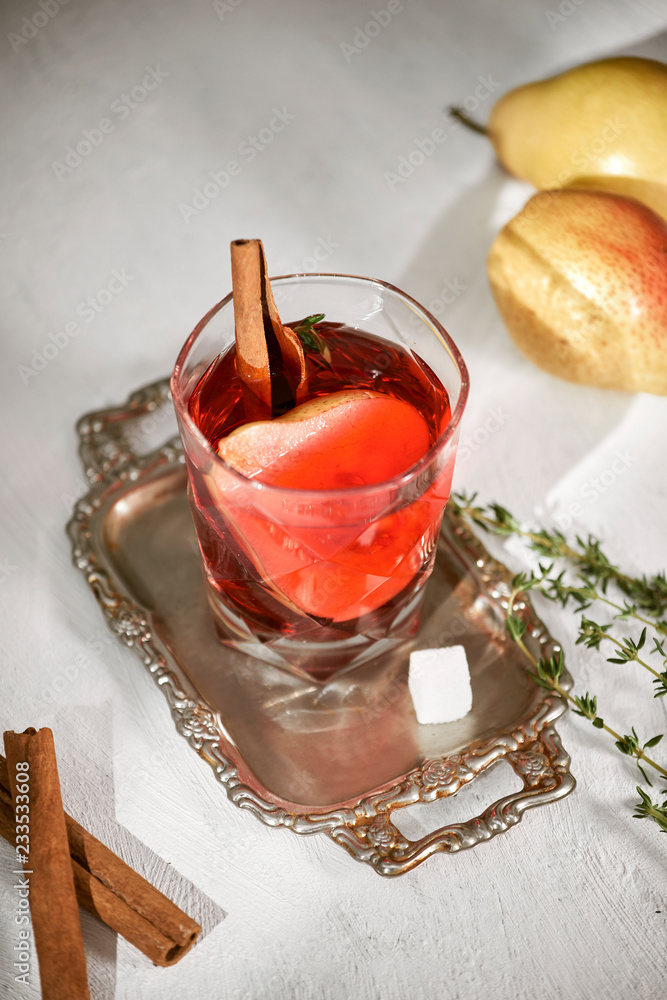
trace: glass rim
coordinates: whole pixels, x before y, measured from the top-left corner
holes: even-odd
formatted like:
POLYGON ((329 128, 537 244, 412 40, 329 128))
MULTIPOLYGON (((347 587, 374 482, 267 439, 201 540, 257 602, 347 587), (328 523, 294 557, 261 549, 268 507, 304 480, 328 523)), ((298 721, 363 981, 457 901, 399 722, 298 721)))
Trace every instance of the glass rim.
POLYGON ((178 385, 187 357, 199 336, 218 312, 233 300, 233 292, 229 293, 206 313, 187 338, 177 357, 170 381, 171 395, 178 415, 199 443, 219 465, 247 486, 269 495, 315 496, 319 499, 369 495, 392 489, 399 490, 419 477, 451 439, 458 427, 468 398, 470 383, 468 369, 457 346, 439 321, 418 301, 389 282, 364 276, 325 272, 297 272, 270 277, 271 284, 297 278, 303 279, 324 278, 344 279, 381 286, 415 306, 426 318, 449 355, 461 379, 459 396, 446 427, 424 455, 406 471, 392 478, 376 483, 332 489, 308 489, 287 487, 264 483, 255 478, 245 476, 222 459, 190 416, 187 402, 178 385))

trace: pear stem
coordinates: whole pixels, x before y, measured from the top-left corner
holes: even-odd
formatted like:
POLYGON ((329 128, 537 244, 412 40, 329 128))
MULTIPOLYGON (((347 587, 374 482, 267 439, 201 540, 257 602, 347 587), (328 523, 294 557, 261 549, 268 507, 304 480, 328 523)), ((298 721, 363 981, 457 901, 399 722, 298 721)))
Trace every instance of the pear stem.
POLYGON ((451 117, 457 120, 471 130, 488 137, 488 131, 486 127, 478 123, 469 117, 461 107, 454 105, 448 107, 448 112, 451 117))

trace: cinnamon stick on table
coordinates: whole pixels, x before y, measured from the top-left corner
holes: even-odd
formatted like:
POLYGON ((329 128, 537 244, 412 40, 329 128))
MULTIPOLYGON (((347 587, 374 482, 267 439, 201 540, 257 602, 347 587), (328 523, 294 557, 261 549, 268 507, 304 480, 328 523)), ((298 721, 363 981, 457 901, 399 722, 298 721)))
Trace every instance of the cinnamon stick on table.
MULTIPOLYGON (((67 814, 65 815, 71 865, 78 902, 136 947, 155 963, 162 966, 174 965, 192 947, 201 931, 201 927, 178 907, 67 814)), ((14 817, 6 762, 0 754, 0 835, 14 845, 14 817)))
POLYGON ((18 836, 28 838, 17 843, 26 847, 16 854, 26 858, 25 879, 29 885, 29 901, 43 1000, 90 1000, 81 927, 72 870, 52 733, 50 729, 29 729, 22 733, 6 732, 4 736, 10 787, 17 819, 18 836))
POLYGON ((268 277, 264 250, 260 239, 232 241, 231 246, 232 280, 237 356, 237 371, 243 386, 246 412, 250 420, 265 420, 278 415, 295 405, 307 394, 307 369, 302 345, 298 337, 291 328, 283 326, 279 316, 268 277))

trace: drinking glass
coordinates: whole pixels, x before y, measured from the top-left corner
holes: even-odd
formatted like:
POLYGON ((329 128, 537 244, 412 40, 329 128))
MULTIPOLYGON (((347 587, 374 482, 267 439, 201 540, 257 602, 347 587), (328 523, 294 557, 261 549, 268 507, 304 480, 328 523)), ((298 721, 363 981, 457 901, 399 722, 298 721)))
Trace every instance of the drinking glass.
POLYGON ((201 554, 209 602, 221 641, 265 662, 320 681, 369 661, 416 635, 425 586, 432 569, 441 519, 450 491, 460 424, 468 393, 468 373, 457 347, 437 320, 416 301, 390 284, 369 278, 327 274, 293 274, 271 279, 274 297, 286 325, 314 314, 381 339, 361 365, 366 382, 370 372, 381 392, 384 379, 391 381, 397 346, 408 353, 432 381, 433 393, 447 394, 452 413, 427 453, 411 469, 385 482, 328 490, 284 488, 247 478, 223 461, 192 417, 189 406, 191 396, 218 356, 234 343, 234 313, 231 293, 208 313, 190 335, 179 355, 170 381, 188 471, 188 494, 201 554))

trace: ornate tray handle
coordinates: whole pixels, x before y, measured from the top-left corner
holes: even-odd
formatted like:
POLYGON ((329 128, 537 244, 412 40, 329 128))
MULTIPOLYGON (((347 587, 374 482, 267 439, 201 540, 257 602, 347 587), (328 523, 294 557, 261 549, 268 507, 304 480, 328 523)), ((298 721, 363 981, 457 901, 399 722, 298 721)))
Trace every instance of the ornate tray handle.
POLYGON ((100 410, 85 415, 77 422, 76 429, 79 439, 79 454, 87 477, 93 485, 103 480, 112 478, 121 467, 136 460, 142 452, 141 439, 149 435, 141 433, 141 421, 160 412, 166 404, 171 402, 170 379, 166 377, 142 388, 131 394, 126 403, 119 407, 100 410))
POLYGON ((481 814, 466 822, 443 826, 417 841, 411 841, 402 835, 392 820, 392 809, 454 794, 484 769, 468 755, 457 755, 444 759, 439 758, 425 762, 420 770, 410 775, 389 797, 372 800, 376 810, 374 815, 358 819, 352 830, 345 827, 330 831, 330 836, 356 857, 373 865, 381 875, 390 876, 405 873, 436 852, 453 853, 473 847, 506 831, 521 820, 525 810, 560 798, 574 788, 576 782, 568 770, 569 760, 554 729, 547 725, 533 742, 521 745, 497 758, 507 760, 524 784, 522 789, 495 802, 481 814))
MULTIPOLYGON (((169 379, 162 379, 133 393, 124 405, 87 414, 78 421, 79 451, 92 490, 78 502, 68 528, 73 546, 73 562, 84 574, 117 638, 135 650, 166 696, 178 731, 211 767, 231 802, 254 813, 265 825, 286 827, 301 835, 324 833, 347 850, 356 860, 369 864, 382 876, 395 876, 409 871, 434 853, 456 853, 487 841, 520 822, 526 810, 565 797, 576 785, 569 771, 569 759, 552 724, 567 709, 563 698, 548 692, 513 731, 507 730, 462 752, 427 760, 401 780, 328 811, 311 812, 306 805, 287 808, 260 784, 243 782, 235 762, 239 753, 230 745, 213 710, 203 701, 185 694, 177 666, 152 630, 150 612, 136 602, 101 564, 90 526, 103 505, 107 489, 184 461, 178 436, 150 454, 143 454, 148 434, 137 430, 143 420, 152 415, 160 426, 170 411, 169 379), (470 821, 441 827, 417 841, 408 840, 391 820, 394 810, 451 796, 485 770, 504 759, 523 782, 521 790, 498 800, 470 821)), ((492 599, 506 606, 510 574, 463 524, 446 512, 443 529, 456 539, 459 554, 492 599)), ((558 649, 533 610, 527 597, 516 605, 529 624, 525 639, 543 654, 558 649)), ((561 683, 568 688, 573 681, 565 670, 561 683)))

